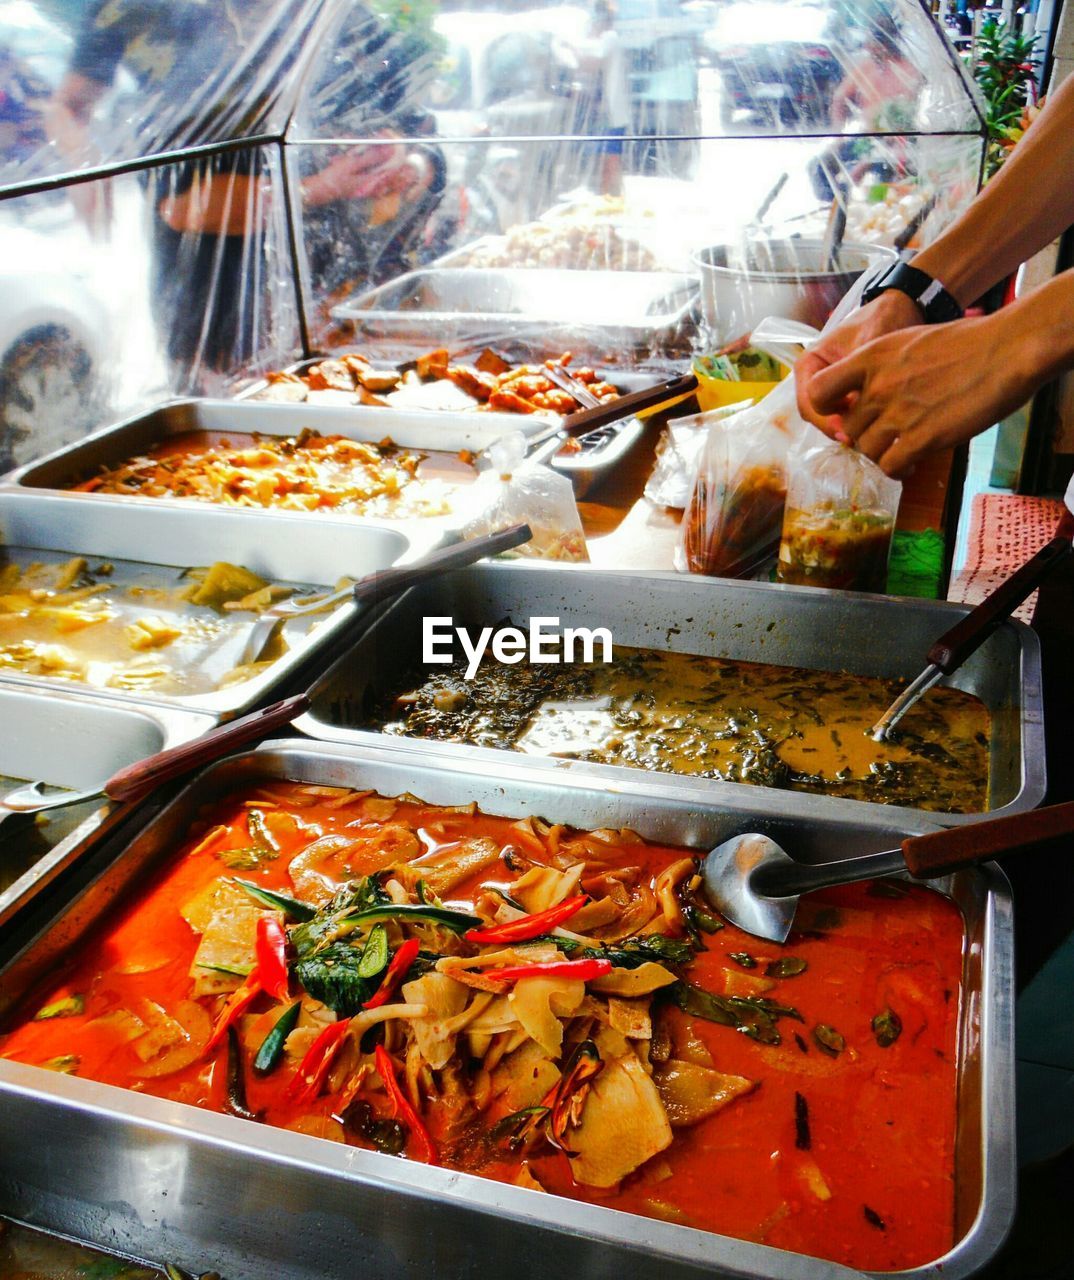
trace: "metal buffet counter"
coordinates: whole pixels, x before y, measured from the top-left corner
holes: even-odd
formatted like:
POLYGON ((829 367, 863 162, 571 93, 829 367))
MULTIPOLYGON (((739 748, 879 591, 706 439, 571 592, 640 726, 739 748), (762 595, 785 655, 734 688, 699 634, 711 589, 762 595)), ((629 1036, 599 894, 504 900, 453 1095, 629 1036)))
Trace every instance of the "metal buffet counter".
MULTIPOLYGON (((95 671, 0 669, 0 776, 90 790, 118 767, 200 734, 319 674, 298 734, 208 767, 186 785, 156 792, 138 807, 93 802, 47 823, 6 817, 0 845, 0 1034, 31 986, 70 962, 108 914, 162 871, 181 838, 211 805, 262 777, 417 796, 431 803, 594 828, 621 827, 701 853, 726 836, 751 828, 777 837, 805 861, 825 861, 890 847, 908 834, 972 822, 980 813, 936 812, 449 742, 392 736, 372 728, 370 710, 416 664, 423 616, 446 616, 472 629, 549 615, 565 626, 608 626, 623 646, 896 680, 913 677, 931 640, 966 612, 958 606, 662 573, 633 574, 533 563, 484 564, 372 606, 341 605, 311 626, 288 622, 280 650, 229 680, 257 616, 240 612, 212 646, 212 680, 159 686, 95 677, 95 671)), ((509 1246, 519 1277, 544 1276, 570 1251, 572 1268, 589 1278, 622 1273, 808 1280, 861 1274, 832 1262, 324 1140, 0 1057, 0 1213, 137 1258, 165 1258, 195 1273, 210 1266, 232 1280, 351 1277, 355 1263, 383 1278, 474 1273, 509 1246)), ((76 488, 106 468, 189 437, 296 439, 305 431, 359 441, 381 439, 387 428, 400 448, 458 451, 477 459, 505 426, 488 416, 249 400, 176 402, 100 432, 0 481, 0 529, 11 573, 74 562, 95 592, 121 591, 159 615, 192 568, 227 560, 264 580, 315 593, 370 572, 410 563, 455 535, 466 511, 465 484, 450 515, 398 519, 238 506, 76 488)), ((958 1020, 954 1247, 907 1274, 971 1277, 998 1248, 1013 1214, 1012 904, 1002 874, 989 868, 950 876, 936 886, 959 907, 965 927, 958 1020)), ((992 719, 986 813, 1017 813, 1037 806, 1044 797, 1042 692, 1037 637, 1024 625, 1004 624, 949 683, 982 701, 992 719)), ((550 424, 523 420, 534 441, 550 424)))

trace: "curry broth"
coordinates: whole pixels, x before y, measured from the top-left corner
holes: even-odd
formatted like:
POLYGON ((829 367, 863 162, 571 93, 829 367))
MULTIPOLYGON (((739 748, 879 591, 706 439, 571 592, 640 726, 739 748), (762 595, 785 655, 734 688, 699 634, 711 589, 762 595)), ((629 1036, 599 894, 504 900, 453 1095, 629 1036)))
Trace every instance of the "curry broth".
POLYGON ((900 681, 618 646, 611 665, 483 664, 472 681, 464 680, 462 667, 414 673, 376 706, 374 724, 389 734, 440 739, 623 766, 771 786, 946 812, 981 812, 988 808, 989 714, 982 701, 965 692, 947 687, 931 689, 907 714, 885 743, 873 743, 868 732, 902 687, 900 681))
MULTIPOLYGON (((793 1008, 772 1044, 661 1005, 645 1052, 658 1064, 657 1036, 675 1059, 712 1065, 752 1081, 752 1089, 703 1122, 675 1130, 672 1144, 616 1186, 603 1191, 574 1181, 571 1160, 554 1150, 512 1156, 490 1140, 503 1103, 480 1110, 460 1129, 447 1094, 424 1098, 422 1118, 440 1145, 440 1163, 481 1175, 869 1269, 902 1269, 940 1257, 953 1244, 957 1037, 963 925, 951 901, 925 888, 883 881, 803 898, 797 929, 782 949, 726 926, 703 936, 705 946, 685 969, 687 980, 708 991, 759 995, 793 1008), (897 1010, 902 1034, 883 1045, 874 1020, 897 1010)), ((180 911, 229 870, 230 855, 247 845, 250 808, 286 816, 273 821, 279 854, 242 873, 262 887, 293 894, 315 873, 329 887, 385 864, 374 832, 414 833, 421 863, 466 837, 486 838, 501 850, 499 862, 458 885, 446 906, 471 905, 491 884, 509 893, 518 879, 518 858, 553 858, 572 833, 470 812, 298 784, 273 783, 225 802, 162 869, 88 941, 66 969, 29 997, 22 1020, 0 1042, 0 1055, 217 1111, 226 1109, 228 1055, 223 1045, 204 1051, 210 1016, 220 999, 189 999, 197 936, 180 911), (201 1042, 163 1048, 163 1059, 140 1055, 129 1031, 130 1012, 151 1009, 182 1017, 201 1042), (31 1017, 74 997, 81 1003, 65 1016, 31 1017), (188 1006, 205 1006, 195 1020, 188 1006)), ((250 1072, 247 1059, 244 1102, 265 1122, 358 1146, 369 1145, 341 1120, 339 1086, 329 1081, 319 1098, 299 1103, 287 1095, 296 1070, 291 1058, 265 1076, 250 1072)), ((644 886, 683 856, 685 850, 640 843, 629 833, 604 833, 608 868, 634 866, 644 886)), ((280 1013, 263 995, 238 1024, 244 1051, 252 1056, 280 1013)), ((360 1095, 383 1117, 387 1103, 373 1076, 360 1095)), ((478 1062, 458 1067, 476 1095, 478 1062)))
MULTIPOLYGON (((7 546, 0 553, 0 668, 2 672, 88 685, 97 689, 179 696, 201 695, 262 670, 262 662, 278 658, 310 626, 307 620, 290 623, 287 636, 274 640, 256 663, 236 667, 259 610, 253 606, 228 608, 194 603, 188 598, 207 569, 189 569, 7 546)), ((270 598, 319 590, 306 585, 275 583, 270 598)), ((252 574, 249 590, 271 586, 252 574)))

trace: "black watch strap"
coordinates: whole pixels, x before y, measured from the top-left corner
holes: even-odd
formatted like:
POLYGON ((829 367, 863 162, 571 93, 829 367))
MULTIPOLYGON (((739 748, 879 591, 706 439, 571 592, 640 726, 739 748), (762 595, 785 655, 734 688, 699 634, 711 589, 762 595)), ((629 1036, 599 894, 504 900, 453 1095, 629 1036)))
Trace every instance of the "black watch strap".
POLYGON ((963 310, 955 299, 940 282, 923 271, 899 260, 886 268, 863 291, 861 301, 863 305, 873 300, 886 290, 895 289, 905 294, 921 308, 925 322, 929 324, 943 323, 963 318, 963 310))

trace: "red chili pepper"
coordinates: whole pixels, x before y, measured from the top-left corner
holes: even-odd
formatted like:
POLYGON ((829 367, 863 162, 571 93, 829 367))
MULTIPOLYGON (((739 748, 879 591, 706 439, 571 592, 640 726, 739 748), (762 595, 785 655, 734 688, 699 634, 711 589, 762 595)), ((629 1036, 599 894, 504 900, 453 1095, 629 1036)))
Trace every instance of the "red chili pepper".
POLYGON ((399 1085, 390 1056, 381 1044, 375 1047, 375 1064, 393 1105, 395 1117, 401 1119, 423 1146, 426 1162, 435 1165, 439 1163, 437 1148, 433 1140, 399 1085))
POLYGON ((483 970, 483 976, 492 980, 508 982, 534 977, 561 978, 570 978, 587 981, 603 976, 611 972, 613 966, 608 958, 591 958, 587 959, 547 962, 497 969, 483 970))
POLYGON ((345 1034, 350 1024, 350 1019, 342 1019, 324 1028, 314 1040, 286 1089, 287 1096, 296 1102, 309 1102, 316 1098, 342 1045, 345 1034))
POLYGON ((468 930, 464 935, 466 940, 477 943, 509 943, 527 941, 549 931, 574 915, 589 899, 587 894, 580 894, 544 911, 529 914, 500 925, 468 930))
POLYGON ((206 1047, 207 1052, 215 1049, 225 1036, 229 1027, 235 1022, 263 989, 261 983, 259 969, 255 966, 251 973, 247 976, 242 985, 229 996, 218 1018, 206 1047))
POLYGON ((376 992, 362 1007, 367 1010, 374 1009, 386 1003, 395 990, 404 974, 410 968, 420 949, 420 941, 416 938, 411 938, 403 943, 395 953, 376 992))
POLYGON ((282 1002, 288 998, 288 970, 286 956, 287 936, 283 927, 274 916, 261 916, 257 921, 256 942, 256 968, 263 988, 272 998, 282 1002))

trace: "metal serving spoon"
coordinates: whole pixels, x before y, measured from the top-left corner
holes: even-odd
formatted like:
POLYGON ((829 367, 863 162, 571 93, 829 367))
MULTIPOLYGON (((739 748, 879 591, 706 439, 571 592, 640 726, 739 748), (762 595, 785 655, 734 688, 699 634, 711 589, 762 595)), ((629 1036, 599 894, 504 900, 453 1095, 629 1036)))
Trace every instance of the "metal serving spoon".
POLYGON ((1064 561, 1071 552, 1072 546, 1070 537, 1056 536, 933 644, 926 655, 929 664, 901 693, 875 724, 869 735, 876 742, 884 741, 889 731, 922 696, 946 675, 950 675, 962 665, 1029 595, 1054 568, 1064 561))
POLYGON ((374 572, 341 589, 308 602, 285 600, 265 610, 253 624, 237 666, 255 662, 275 632, 290 619, 330 611, 352 598, 356 603, 372 603, 402 592, 453 569, 467 566, 481 559, 513 548, 531 539, 532 533, 528 525, 516 524, 505 529, 442 547, 409 565, 374 572))
POLYGON ((158 785, 219 758, 231 750, 256 740, 268 733, 289 723, 308 708, 310 700, 305 693, 278 702, 210 730, 195 740, 157 753, 120 770, 98 788, 80 791, 64 791, 49 795, 42 794, 40 781, 16 788, 0 798, 0 822, 15 814, 34 814, 103 797, 116 801, 131 801, 142 797, 158 785))
POLYGON ((705 893, 715 908, 731 923, 755 936, 783 943, 791 930, 801 894, 815 890, 909 871, 916 879, 933 879, 1002 854, 1029 849, 1074 831, 1074 801, 1031 811, 906 838, 898 849, 822 864, 798 864, 770 837, 754 832, 737 835, 714 848, 704 859, 701 870, 705 893))

